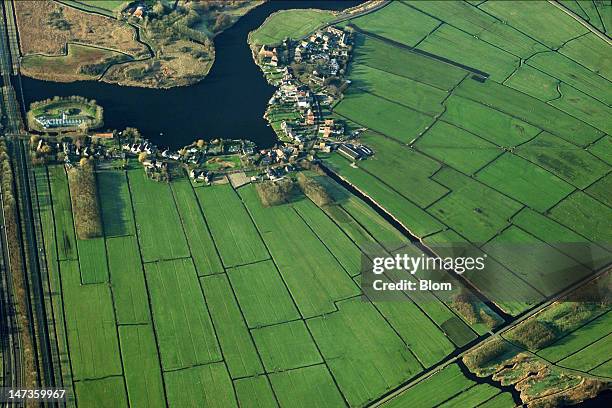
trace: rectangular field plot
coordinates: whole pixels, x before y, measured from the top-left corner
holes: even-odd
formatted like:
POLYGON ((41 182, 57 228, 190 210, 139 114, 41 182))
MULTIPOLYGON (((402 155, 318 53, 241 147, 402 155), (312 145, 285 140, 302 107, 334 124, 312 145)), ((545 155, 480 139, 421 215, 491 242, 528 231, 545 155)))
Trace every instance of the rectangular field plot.
POLYGON ((430 176, 440 168, 441 164, 414 150, 381 135, 366 132, 360 136, 360 140, 376 152, 374 156, 358 163, 357 165, 376 177, 405 197, 424 208, 438 199, 448 192, 446 188, 431 180, 430 176))
POLYGON ((221 273, 224 271, 209 231, 202 214, 199 204, 189 181, 187 180, 180 180, 172 183, 172 189, 175 195, 177 208, 179 212, 193 259, 199 276, 221 273))
POLYGON ((408 143, 426 129, 435 119, 429 116, 393 102, 388 101, 369 93, 353 89, 347 93, 340 103, 334 107, 334 112, 347 118, 359 124, 384 134, 403 143, 408 143))
POLYGON ((440 89, 402 76, 393 74, 364 64, 355 64, 351 66, 350 74, 351 86, 384 98, 389 100, 412 108, 428 115, 435 115, 439 113, 443 110, 442 102, 448 93, 440 89))
POLYGON ((612 334, 608 334, 608 335, 598 340, 572 355, 558 362, 558 365, 582 371, 589 371, 600 365, 608 360, 612 354, 612 334))
POLYGON ((527 141, 540 132, 540 129, 516 118, 472 100, 453 95, 445 102, 446 110, 442 117, 443 120, 479 136, 499 146, 510 147, 527 141))
POLYGON ((503 392, 483 403, 478 408, 506 408, 515 406, 515 403, 511 394, 507 392, 503 392))
MULTIPOLYGON (((612 312, 607 312, 580 328, 566 335, 551 345, 537 352, 537 354, 550 361, 557 362, 566 358, 581 350, 600 339, 608 335, 612 326, 612 312)), ((600 353, 603 355, 603 351, 600 353)))
MULTIPOLYGON (((216 331, 224 358, 232 378, 247 377, 263 373, 263 368, 247 327, 226 276, 220 275, 201 278, 204 293, 216 331)), ((256 287, 251 289, 255 291, 256 287)))
POLYGON ((106 378, 93 380, 87 380, 79 381, 75 383, 76 394, 78 399, 79 406, 88 407, 100 406, 100 401, 104 401, 105 406, 110 407, 128 407, 123 377, 119 376, 114 376, 106 378))
POLYGON ((276 267, 272 261, 265 261, 254 264, 246 265, 234 268, 228 270, 228 275, 249 328, 279 323, 300 318, 300 314, 295 307, 291 298, 276 267))
POLYGON ((237 403, 235 397, 233 387, 225 366, 223 363, 212 363, 210 364, 186 368, 182 370, 173 371, 163 373, 165 382, 168 406, 174 408, 195 407, 210 408, 220 408, 237 407, 237 403))
POLYGON ((590 371, 591 374, 605 377, 612 378, 612 359, 611 359, 600 365, 596 367, 590 371))
POLYGON ((234 381, 234 387, 236 391, 239 406, 246 408, 256 408, 267 407, 274 408, 278 406, 269 381, 265 375, 255 377, 251 377, 240 379, 234 381))
POLYGON ((201 290, 196 273, 191 260, 182 259, 145 264, 145 269, 154 321, 163 369, 168 370, 183 368, 199 364, 204 364, 221 360, 221 353, 201 290))
POLYGON ((350 20, 352 24, 365 31, 373 33, 400 43, 410 46, 414 45, 439 25, 438 21, 426 15, 408 7, 399 2, 392 2, 392 3, 375 12, 350 20))
POLYGON ((119 333, 122 357, 129 401, 131 406, 165 407, 165 395, 162 380, 161 368, 154 335, 151 325, 135 325, 133 326, 119 326, 119 333))
POLYGON ((431 53, 488 73, 491 79, 501 82, 519 65, 519 58, 505 51, 477 39, 477 38, 448 25, 443 25, 418 45, 418 48, 431 53))
POLYGON ((612 133, 612 125, 609 119, 612 114, 612 108, 586 94, 562 82, 559 87, 561 98, 548 102, 552 105, 563 111, 608 134, 612 133))
POLYGON ((107 237, 114 236, 133 235, 135 232, 131 199, 125 172, 121 171, 98 171, 96 174, 97 179, 104 232, 107 237))
POLYGON ((578 146, 583 146, 594 141, 601 136, 601 132, 589 125, 537 99, 505 86, 489 81, 482 83, 470 80, 461 83, 454 92, 454 94, 485 104, 492 108, 513 116, 541 129, 546 130, 578 146))
POLYGON ((447 123, 438 121, 421 137, 417 140, 414 146, 420 151, 439 160, 456 169, 467 174, 472 174, 500 155, 502 151, 495 145, 473 134, 447 123))
POLYGON ((487 254, 501 263, 535 288, 547 296, 551 296, 573 283, 590 274, 590 270, 529 234, 514 226, 511 226, 485 245, 483 249, 487 254))
POLYGON ((107 238, 106 242, 109 261, 110 280, 113 293, 118 324, 126 324, 149 323, 151 320, 146 285, 145 287, 144 271, 141 262, 137 239, 131 236, 107 238))
POLYGON ((524 159, 509 153, 505 153, 476 174, 476 178, 485 184, 519 201, 536 210, 543 212, 557 203, 574 190, 574 187, 548 172, 524 159))
POLYGON ((609 207, 612 207, 612 194, 610 193, 612 190, 612 172, 611 172, 584 190, 587 194, 605 204, 609 207))
POLYGON ((443 168, 433 178, 453 191, 430 207, 427 211, 436 217, 473 243, 483 243, 487 241, 506 226, 510 217, 522 208, 521 204, 472 179, 448 168, 443 168))
POLYGON ((311 319, 307 323, 341 390, 351 406, 361 406, 419 372, 422 368, 406 345, 376 311, 373 306, 358 299, 352 299, 337 303, 339 311, 311 319), (376 337, 370 334, 376 332, 376 337), (385 347, 379 347, 383 343, 385 347))
POLYGON ((63 165, 48 166, 49 174, 49 179, 53 204, 53 212, 55 219, 56 237, 58 256, 58 260, 77 259, 76 235, 75 235, 72 214, 72 209, 68 186, 67 178, 63 165))
POLYGON ((559 80, 537 69, 525 64, 519 67, 503 84, 507 86, 532 96, 544 102, 552 100, 561 96, 558 91, 559 80))
POLYGON ((249 185, 240 189, 240 193, 255 221, 286 284, 301 314, 305 318, 331 312, 336 310, 335 301, 358 295, 360 290, 342 267, 329 251, 290 205, 286 205, 264 208, 261 203, 253 185, 249 185), (301 245, 287 245, 288 242, 299 242, 301 245))
POLYGON ((584 150, 549 133, 542 133, 532 140, 516 149, 515 153, 520 156, 542 167, 568 182, 579 188, 585 188, 604 175, 609 171, 610 166, 595 157, 584 150))
POLYGON ((375 68, 398 75, 439 88, 446 91, 451 89, 465 77, 467 72, 460 68, 444 63, 440 61, 390 44, 384 41, 363 35, 357 34, 355 39, 354 62, 375 68))
POLYGON ((612 165, 612 137, 606 135, 588 147, 588 151, 592 154, 600 159, 609 165, 612 165))
POLYGON ((477 385, 442 403, 439 407, 449 408, 454 407, 475 407, 500 393, 499 389, 488 384, 477 384, 477 385))
POLYGON ((127 171, 134 209, 141 251, 144 262, 188 257, 190 253, 177 210, 168 184, 149 180, 141 169, 127 171))
POLYGON ((269 259, 269 255, 259 235, 239 197, 229 184, 225 184, 203 189, 196 189, 196 194, 201 205, 215 242, 219 250, 223 264, 227 267, 246 264, 269 259))
POLYGON ((104 238, 93 238, 85 240, 77 239, 77 244, 79 256, 79 262, 81 277, 82 284, 102 283, 108 281, 108 265, 104 238))
POLYGON ((589 33, 568 42, 557 51, 569 58, 579 62, 594 72, 598 73, 609 80, 612 80, 612 58, 607 51, 607 44, 593 33, 589 33))
POLYGON ((270 373, 323 363, 321 356, 303 321, 299 320, 255 329, 251 330, 255 343, 263 361, 267 373, 270 373))
POLYGON ((442 370, 419 382, 406 390, 383 405, 384 408, 421 407, 434 407, 471 387, 476 384, 464 376, 456 363, 448 366, 442 370))
POLYGON ((598 243, 609 244, 612 240, 612 209, 582 192, 575 192, 550 211, 550 217, 562 224, 579 233, 594 242, 598 243))
POLYGON ((70 349, 70 357, 75 380, 79 380, 106 377, 116 375, 122 375, 118 341, 111 295, 108 285, 104 284, 81 285, 78 268, 78 263, 74 261, 60 261, 60 267, 64 304, 65 321, 70 349))
POLYGON ((279 373, 274 373, 269 376, 273 388, 281 407, 295 407, 304 408, 319 407, 334 408, 347 406, 344 401, 325 365, 317 365, 309 367, 300 368, 279 373))
POLYGON ((367 195, 373 200, 390 213, 401 223, 412 231, 417 236, 422 236, 431 234, 439 231, 443 229, 443 224, 431 216, 421 208, 409 201, 402 199, 401 195, 384 184, 380 183, 377 179, 360 169, 351 167, 349 162, 337 154, 334 154, 325 159, 325 164, 330 167, 337 173, 367 195))

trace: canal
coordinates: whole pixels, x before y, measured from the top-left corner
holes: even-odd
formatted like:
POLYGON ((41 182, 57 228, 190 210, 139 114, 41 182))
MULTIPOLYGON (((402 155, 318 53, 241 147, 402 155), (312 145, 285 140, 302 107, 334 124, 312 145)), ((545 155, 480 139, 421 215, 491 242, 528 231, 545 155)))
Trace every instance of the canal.
POLYGON ((211 140, 217 138, 235 139, 240 138, 253 140, 261 147, 268 147, 276 143, 276 136, 263 117, 268 101, 275 90, 265 80, 258 66, 254 63, 247 41, 248 33, 260 26, 271 13, 280 10, 296 8, 316 8, 338 10, 354 6, 361 1, 269 1, 251 11, 230 28, 215 38, 216 60, 208 76, 195 85, 164 90, 119 86, 97 81, 81 81, 69 83, 51 82, 22 77, 23 94, 26 106, 35 101, 58 96, 80 95, 97 101, 104 109, 105 129, 122 129, 129 126, 139 128, 143 135, 162 147, 178 148, 197 139, 211 140))

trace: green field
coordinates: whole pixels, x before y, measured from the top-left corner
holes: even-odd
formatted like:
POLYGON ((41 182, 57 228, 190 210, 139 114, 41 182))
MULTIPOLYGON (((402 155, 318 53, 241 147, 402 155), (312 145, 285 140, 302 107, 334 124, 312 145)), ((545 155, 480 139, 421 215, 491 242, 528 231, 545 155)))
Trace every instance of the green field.
POLYGON ((319 27, 329 22, 334 19, 334 15, 328 11, 312 9, 304 10, 283 10, 275 13, 268 17, 264 23, 257 29, 251 32, 249 36, 249 43, 260 45, 267 44, 277 44, 281 42, 286 38, 298 39, 305 36, 314 31, 319 27))

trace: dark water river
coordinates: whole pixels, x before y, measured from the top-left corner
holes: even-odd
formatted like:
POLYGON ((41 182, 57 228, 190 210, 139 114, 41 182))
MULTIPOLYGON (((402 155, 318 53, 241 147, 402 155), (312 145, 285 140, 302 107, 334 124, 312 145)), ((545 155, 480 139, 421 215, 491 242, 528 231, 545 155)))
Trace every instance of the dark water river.
POLYGON ((22 82, 25 103, 27 107, 31 102, 55 96, 79 95, 97 100, 104 109, 105 128, 120 129, 130 126, 140 129, 143 135, 161 146, 180 147, 199 138, 208 140, 216 138, 243 138, 252 140, 263 148, 275 144, 276 136, 263 117, 267 103, 274 91, 273 87, 267 84, 260 70, 253 61, 247 41, 248 33, 261 25, 268 15, 279 10, 297 8, 316 8, 338 10, 354 6, 362 1, 269 1, 253 10, 215 39, 216 60, 208 76, 196 85, 162 90, 120 86, 94 81, 82 81, 70 83, 60 83, 44 81, 23 77, 22 82))

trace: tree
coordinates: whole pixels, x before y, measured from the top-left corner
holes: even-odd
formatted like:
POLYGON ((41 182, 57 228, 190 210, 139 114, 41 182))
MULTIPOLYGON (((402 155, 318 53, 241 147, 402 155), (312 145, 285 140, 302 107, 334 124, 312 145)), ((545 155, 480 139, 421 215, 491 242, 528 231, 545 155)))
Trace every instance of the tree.
POLYGON ((142 163, 148 158, 148 154, 145 152, 140 152, 138 156, 138 160, 141 164, 142 163))
POLYGON ((79 163, 81 167, 84 167, 88 165, 89 163, 88 159, 84 157, 80 159, 79 163))
POLYGON ((37 135, 31 135, 30 138, 30 144, 32 148, 35 148, 37 145, 40 139, 41 138, 37 135))
POLYGON ((199 139, 198 141, 197 139, 196 145, 198 148, 202 148, 204 147, 206 143, 203 139, 199 139))

